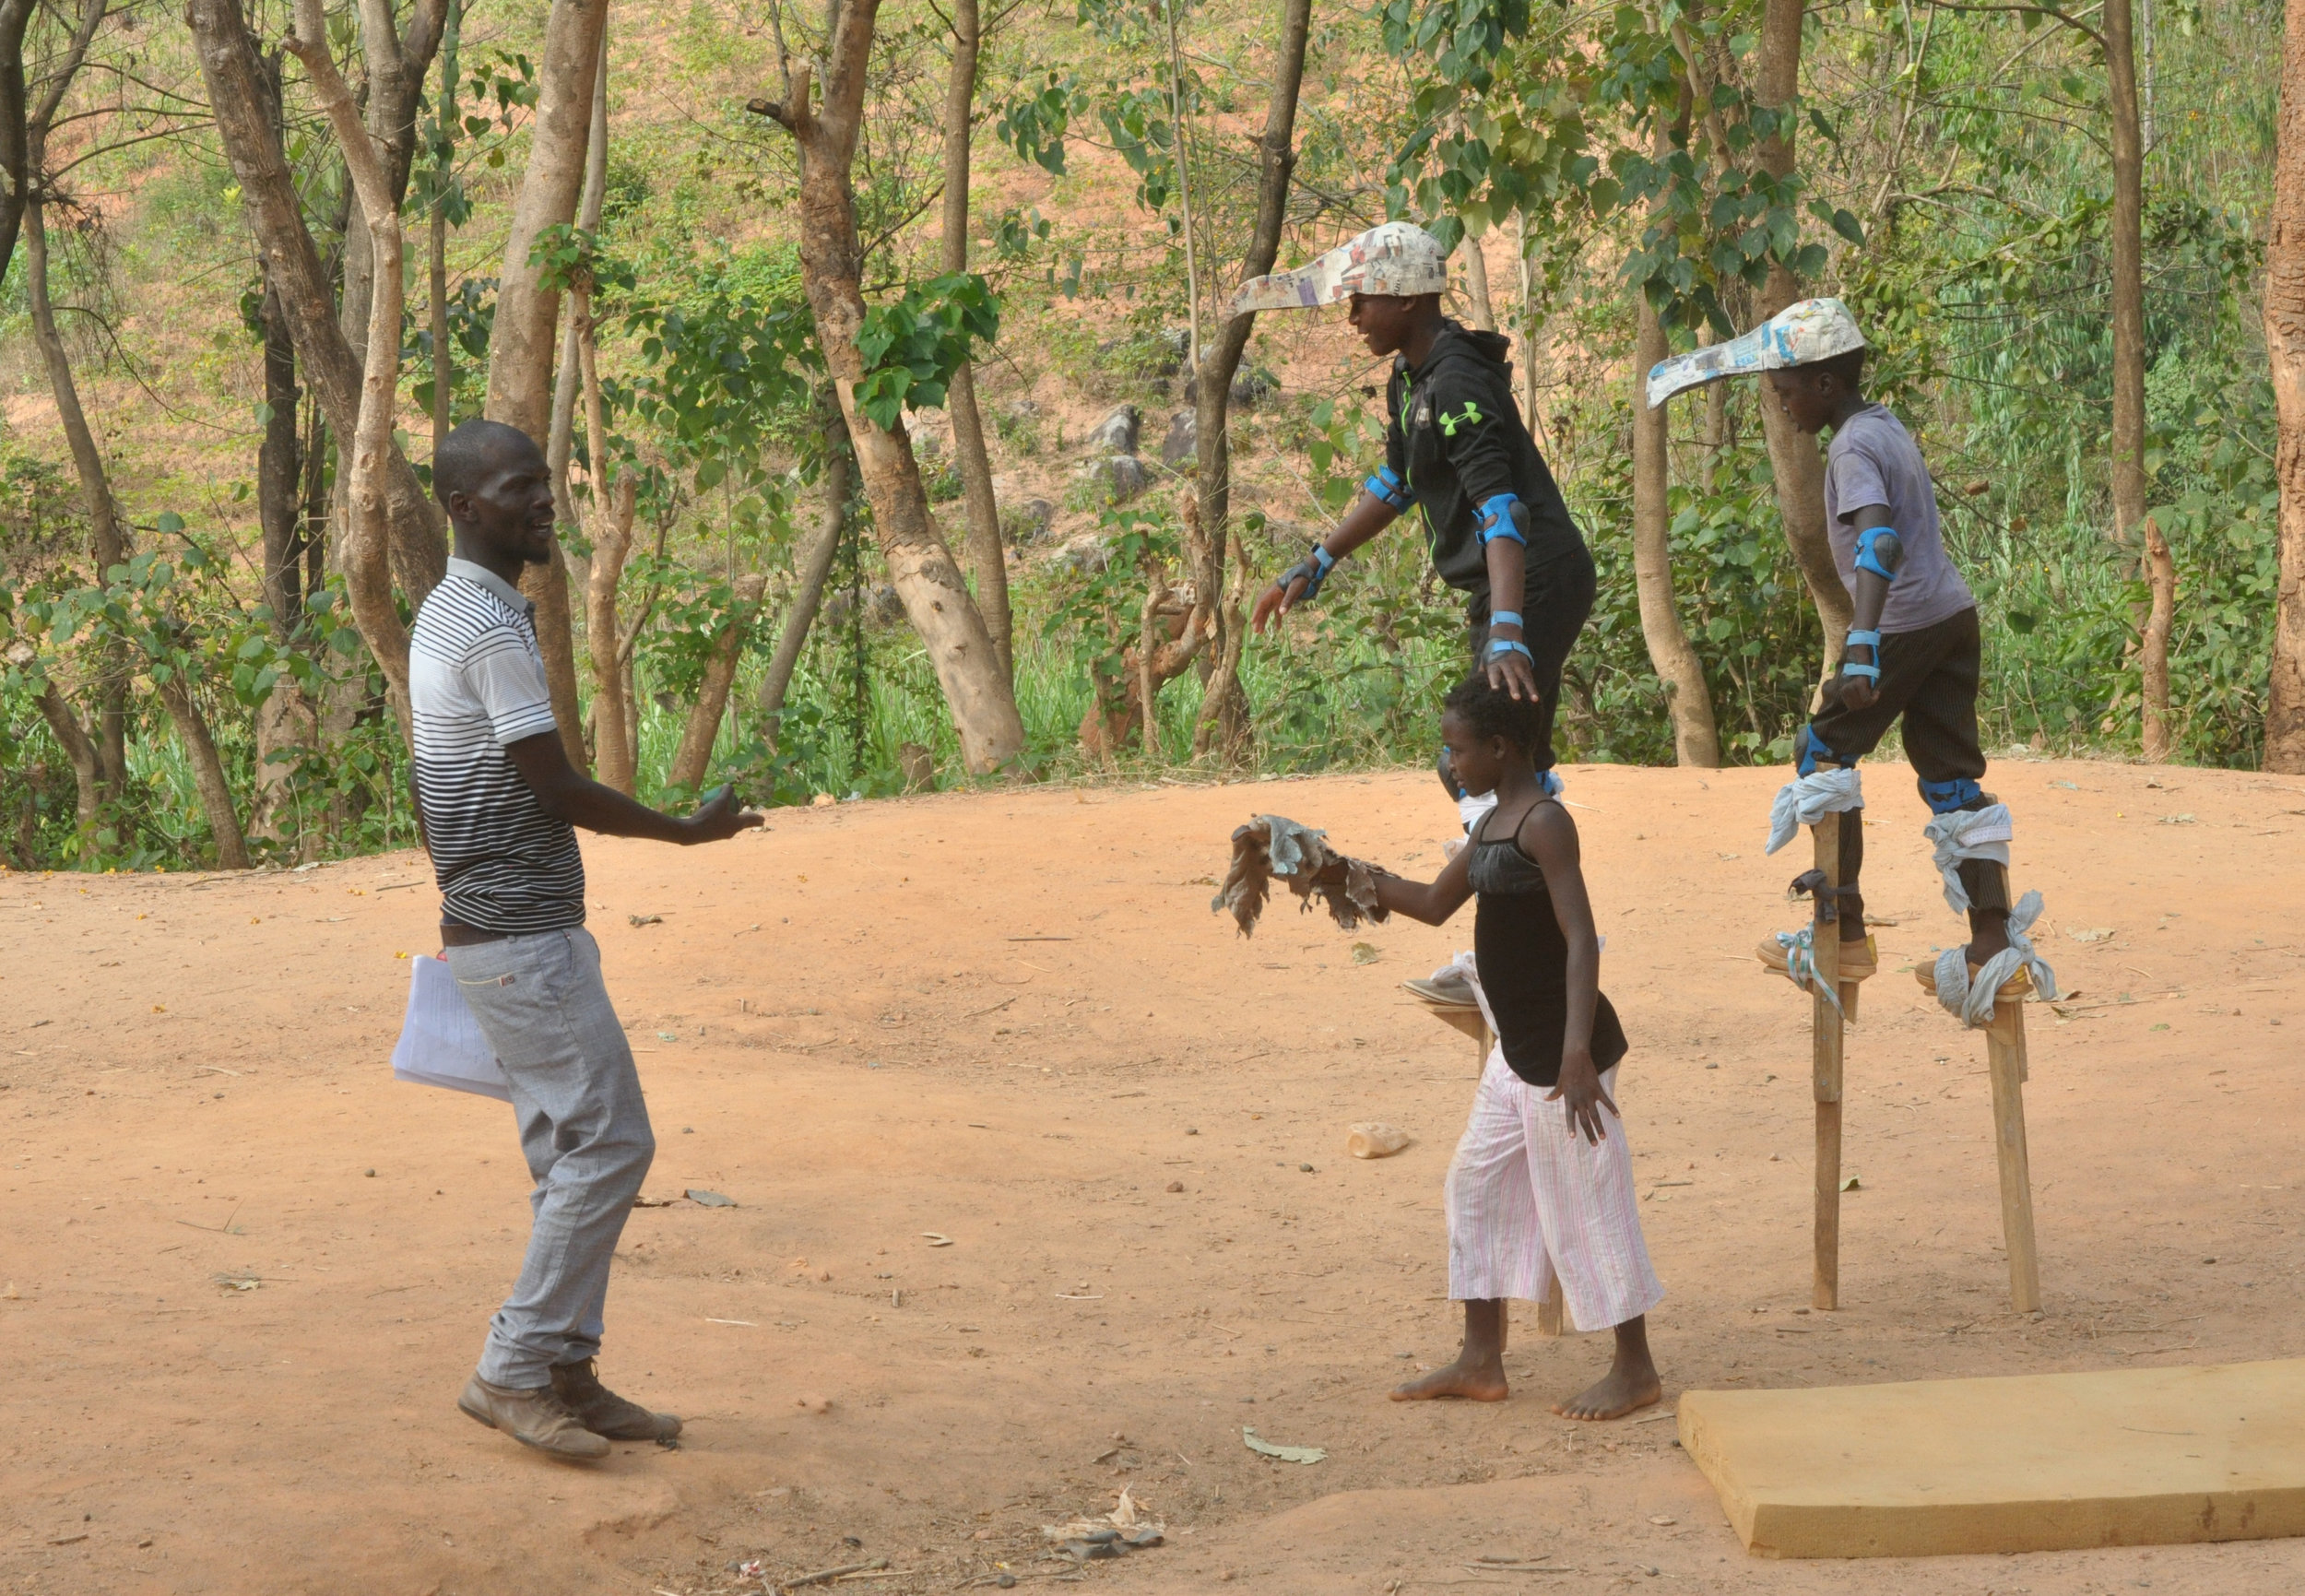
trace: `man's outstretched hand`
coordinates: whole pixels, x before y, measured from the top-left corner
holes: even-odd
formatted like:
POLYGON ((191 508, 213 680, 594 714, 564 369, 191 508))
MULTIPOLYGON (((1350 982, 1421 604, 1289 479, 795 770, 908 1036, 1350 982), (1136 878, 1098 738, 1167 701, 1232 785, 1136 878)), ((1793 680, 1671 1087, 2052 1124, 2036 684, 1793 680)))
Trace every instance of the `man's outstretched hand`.
POLYGON ((730 786, 725 785, 706 798, 697 810, 680 822, 688 833, 683 839, 684 845, 727 839, 743 830, 762 826, 763 817, 761 813, 744 809, 730 786))

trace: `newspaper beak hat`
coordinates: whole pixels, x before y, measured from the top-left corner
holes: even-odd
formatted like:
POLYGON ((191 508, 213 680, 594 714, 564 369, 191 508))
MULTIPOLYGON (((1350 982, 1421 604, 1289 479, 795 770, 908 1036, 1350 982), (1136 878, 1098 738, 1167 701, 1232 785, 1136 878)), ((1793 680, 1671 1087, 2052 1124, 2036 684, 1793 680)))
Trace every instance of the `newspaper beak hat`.
POLYGON ((1448 286, 1447 253, 1430 234, 1413 224, 1395 220, 1367 231, 1301 267, 1254 278, 1241 285, 1232 303, 1232 313, 1312 307, 1341 302, 1356 294, 1410 297, 1446 292, 1448 286))
POLYGON ((1716 380, 1811 363, 1865 348, 1867 344, 1847 307, 1836 298, 1816 298, 1795 302, 1760 326, 1730 341, 1701 348, 1655 364, 1647 378, 1647 405, 1653 409, 1679 392, 1716 380))

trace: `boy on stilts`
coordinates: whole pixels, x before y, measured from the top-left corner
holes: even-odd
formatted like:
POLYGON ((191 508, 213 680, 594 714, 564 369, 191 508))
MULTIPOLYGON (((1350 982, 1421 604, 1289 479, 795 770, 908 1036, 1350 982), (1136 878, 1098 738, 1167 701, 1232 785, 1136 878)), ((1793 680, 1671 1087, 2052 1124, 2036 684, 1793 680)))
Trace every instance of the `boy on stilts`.
MULTIPOLYGON (((1928 468, 1913 438, 1892 413, 1862 393, 1866 340, 1839 300, 1822 298, 1800 301, 1745 336, 1661 362, 1649 373, 1648 402, 1653 408, 1682 390, 1731 375, 1763 372, 1771 402, 1805 435, 1830 429, 1824 493, 1827 535, 1855 612, 1838 670, 1797 743, 1796 776, 1777 799, 1768 850, 1775 853, 1803 824, 1835 810, 1845 815, 1839 829, 1838 971, 1841 981, 1862 980, 1878 970, 1877 951, 1865 930, 1859 881, 1864 847, 1857 763, 1901 720, 1905 750, 1933 818, 1926 827, 1952 907, 1967 913, 1969 932, 1957 987, 1984 966, 2002 980, 2020 964, 2035 964, 2024 930, 2039 905, 2012 921, 2007 870, 2009 812, 1979 785, 1987 769, 1975 714, 1981 668, 1977 603, 1945 552, 1928 468)), ((1765 964, 1804 984, 1805 932, 1772 937, 1759 951, 1765 964)))
MULTIPOLYGON (((1593 605, 1597 577, 1590 552, 1514 401, 1507 340, 1498 334, 1467 328, 1442 314, 1439 300, 1448 288, 1448 255, 1436 240, 1411 223, 1390 222, 1363 233, 1301 268, 1249 280, 1234 298, 1234 313, 1348 303, 1352 325, 1374 355, 1394 357, 1387 388, 1387 458, 1340 522, 1257 600, 1252 623, 1259 631, 1297 604, 1313 601, 1338 563, 1415 506, 1423 506, 1435 569, 1443 580, 1467 596, 1468 640, 1474 671, 1514 698, 1535 700, 1541 714, 1532 751, 1538 776, 1557 791, 1551 740, 1564 663, 1593 605)), ((1443 751, 1438 769, 1452 798, 1467 798, 1443 751)))

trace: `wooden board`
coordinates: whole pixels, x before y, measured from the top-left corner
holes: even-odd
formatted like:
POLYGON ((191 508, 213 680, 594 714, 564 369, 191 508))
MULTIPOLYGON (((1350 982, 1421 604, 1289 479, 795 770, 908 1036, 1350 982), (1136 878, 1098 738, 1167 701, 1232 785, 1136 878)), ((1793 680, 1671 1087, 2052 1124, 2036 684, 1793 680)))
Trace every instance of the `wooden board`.
POLYGON ((1681 1442, 1713 1484, 1732 1526, 1753 1554, 1781 1557, 1856 1557, 2003 1553, 2305 1535, 2305 1359, 1776 1391, 1686 1391, 1678 1405, 1681 1442))

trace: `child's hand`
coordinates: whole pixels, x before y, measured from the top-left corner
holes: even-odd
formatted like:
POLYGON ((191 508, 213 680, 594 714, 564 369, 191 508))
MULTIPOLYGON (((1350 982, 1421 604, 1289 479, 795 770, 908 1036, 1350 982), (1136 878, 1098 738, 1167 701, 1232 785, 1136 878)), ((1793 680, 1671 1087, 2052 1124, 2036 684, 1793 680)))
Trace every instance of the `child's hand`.
POLYGON ((1606 1139, 1607 1131, 1597 1109, 1605 1106, 1613 1116, 1620 1114, 1616 1106, 1601 1086, 1589 1046, 1564 1049, 1563 1063, 1555 1088, 1546 1095, 1545 1101, 1565 1101, 1571 1135, 1582 1134, 1590 1145, 1606 1139))

